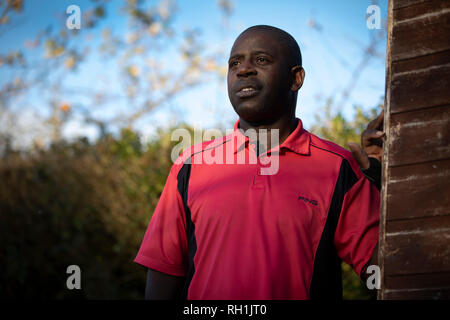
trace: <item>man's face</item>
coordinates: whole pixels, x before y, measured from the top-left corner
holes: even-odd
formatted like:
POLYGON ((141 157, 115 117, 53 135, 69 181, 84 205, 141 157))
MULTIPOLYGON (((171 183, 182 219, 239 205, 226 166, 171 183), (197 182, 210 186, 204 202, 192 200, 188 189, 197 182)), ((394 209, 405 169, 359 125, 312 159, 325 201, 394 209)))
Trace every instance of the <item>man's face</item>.
POLYGON ((269 123, 275 121, 284 113, 288 112, 288 97, 290 93, 291 77, 289 68, 285 62, 286 58, 283 54, 280 41, 271 33, 259 30, 250 30, 241 35, 235 42, 232 48, 229 61, 228 78, 228 93, 232 106, 241 118, 248 122, 261 123, 269 123))

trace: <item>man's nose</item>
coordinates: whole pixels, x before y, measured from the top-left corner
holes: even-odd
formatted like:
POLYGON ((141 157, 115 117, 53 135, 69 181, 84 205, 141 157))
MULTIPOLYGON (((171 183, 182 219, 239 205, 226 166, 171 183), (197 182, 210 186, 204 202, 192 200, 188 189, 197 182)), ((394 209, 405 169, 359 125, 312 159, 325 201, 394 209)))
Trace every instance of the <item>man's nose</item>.
POLYGON ((238 77, 246 77, 257 74, 257 72, 253 65, 252 65, 250 61, 247 60, 243 60, 245 61, 242 61, 239 67, 237 74, 238 77))

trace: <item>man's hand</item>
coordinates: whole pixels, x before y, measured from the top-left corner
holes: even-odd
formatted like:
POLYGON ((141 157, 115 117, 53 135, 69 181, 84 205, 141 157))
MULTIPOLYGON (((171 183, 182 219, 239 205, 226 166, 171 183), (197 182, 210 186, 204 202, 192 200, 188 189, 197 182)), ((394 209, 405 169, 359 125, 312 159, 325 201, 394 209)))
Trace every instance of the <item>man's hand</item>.
POLYGON ((384 111, 382 110, 376 119, 372 120, 368 125, 366 130, 362 133, 361 137, 361 141, 362 149, 358 144, 354 143, 349 143, 348 145, 352 153, 354 158, 360 166, 362 170, 366 170, 370 167, 370 163, 369 158, 374 158, 381 162, 382 160, 383 149, 382 148, 384 134, 383 129, 384 115, 384 111))

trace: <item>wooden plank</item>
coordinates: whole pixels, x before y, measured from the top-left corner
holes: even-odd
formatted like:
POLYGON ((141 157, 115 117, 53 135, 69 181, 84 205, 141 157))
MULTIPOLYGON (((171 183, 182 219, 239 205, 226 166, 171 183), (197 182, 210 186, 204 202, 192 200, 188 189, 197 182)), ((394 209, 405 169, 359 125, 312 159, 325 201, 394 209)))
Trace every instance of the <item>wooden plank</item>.
POLYGON ((415 18, 394 23, 392 34, 393 45, 391 49, 392 61, 402 60, 443 51, 450 49, 450 9, 445 9, 441 11, 423 15, 415 18))
POLYGON ((450 159, 450 105, 421 110, 411 112, 396 114, 391 114, 389 133, 389 146, 390 158, 389 167, 446 159, 450 159))
POLYGON ((450 299, 450 288, 443 288, 441 289, 419 290, 385 290, 383 294, 383 299, 400 300, 433 300, 450 299))
POLYGON ((450 272, 450 227, 446 226, 438 228, 430 228, 422 227, 415 230, 408 230, 396 232, 386 232, 384 259, 385 259, 384 274, 392 276, 397 275, 443 272, 450 272))
POLYGON ((385 289, 412 289, 436 287, 446 287, 450 288, 450 267, 450 214, 446 216, 388 222, 386 226, 385 243, 385 253, 384 257, 385 261, 384 280, 383 285, 385 289))
MULTIPOLYGON (((394 20, 397 22, 403 21, 409 19, 415 18, 421 15, 428 14, 435 12, 439 12, 445 9, 450 8, 450 1, 446 0, 430 0, 426 1, 420 1, 411 3, 411 1, 407 1, 409 2, 408 6, 400 7, 394 10, 394 20)), ((398 1, 395 2, 399 5, 398 1)))
POLYGON ((447 215, 437 216, 433 216, 417 218, 410 219, 396 220, 390 220, 386 227, 386 234, 395 234, 403 232, 416 233, 421 231, 425 231, 435 229, 450 228, 450 211, 447 215))
POLYGON ((397 113, 414 110, 449 104, 450 100, 450 63, 443 65, 435 65, 431 67, 408 72, 393 74, 391 86, 391 113, 397 113))
MULTIPOLYGON (((450 214, 450 159, 430 162, 408 166, 395 167, 390 169, 390 177, 388 183, 389 194, 387 194, 387 221, 434 216, 442 216, 450 214)), ((386 230, 387 231, 394 227, 391 223, 386 230)))
POLYGON ((393 3, 393 8, 394 12, 399 9, 402 8, 413 6, 418 4, 430 2, 430 0, 391 0, 393 3))
POLYGON ((444 272, 442 273, 420 274, 405 275, 395 276, 386 275, 383 283, 385 289, 396 289, 403 290, 407 289, 411 290, 420 289, 437 289, 441 288, 446 287, 450 290, 450 272, 444 272))
POLYGON ((406 72, 429 68, 441 65, 450 64, 450 50, 439 52, 433 54, 412 58, 410 59, 397 61, 392 63, 392 70, 393 74, 405 73, 406 72))

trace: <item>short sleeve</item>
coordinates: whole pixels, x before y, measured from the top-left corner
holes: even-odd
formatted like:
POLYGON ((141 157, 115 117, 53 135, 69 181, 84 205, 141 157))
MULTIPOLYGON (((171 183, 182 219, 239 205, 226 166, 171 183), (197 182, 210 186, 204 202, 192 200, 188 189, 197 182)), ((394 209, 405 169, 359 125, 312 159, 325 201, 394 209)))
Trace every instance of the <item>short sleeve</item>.
POLYGON ((356 273, 360 276, 364 268, 371 258, 373 251, 378 243, 379 231, 380 207, 380 194, 375 185, 362 175, 360 177, 350 189, 346 193, 342 203, 342 207, 337 226, 334 239, 336 249, 339 256, 343 261, 352 266, 356 273))
POLYGON ((181 165, 173 165, 168 177, 163 191, 149 224, 137 255, 134 261, 137 263, 160 272, 176 276, 185 276, 187 273, 187 258, 188 248, 186 232, 186 223, 183 202, 177 188, 177 175, 181 165))

